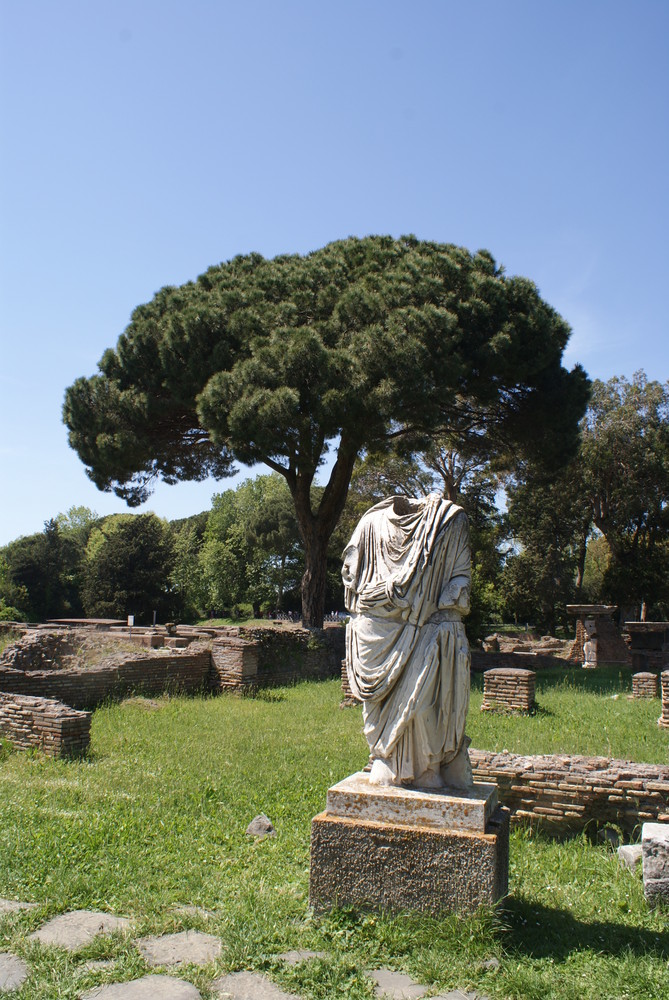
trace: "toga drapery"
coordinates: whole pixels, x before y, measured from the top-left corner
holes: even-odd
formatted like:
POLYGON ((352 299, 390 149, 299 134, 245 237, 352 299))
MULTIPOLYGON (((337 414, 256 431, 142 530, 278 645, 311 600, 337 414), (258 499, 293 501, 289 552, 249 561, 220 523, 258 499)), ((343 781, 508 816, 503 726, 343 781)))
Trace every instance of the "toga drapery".
POLYGON ((470 563, 467 517, 461 508, 435 494, 419 500, 391 496, 364 513, 344 553, 343 574, 346 607, 350 614, 346 643, 346 664, 351 689, 363 702, 364 731, 373 756, 390 761, 397 780, 410 782, 428 769, 450 763, 463 744, 469 697, 469 649, 461 617, 469 611, 470 563))

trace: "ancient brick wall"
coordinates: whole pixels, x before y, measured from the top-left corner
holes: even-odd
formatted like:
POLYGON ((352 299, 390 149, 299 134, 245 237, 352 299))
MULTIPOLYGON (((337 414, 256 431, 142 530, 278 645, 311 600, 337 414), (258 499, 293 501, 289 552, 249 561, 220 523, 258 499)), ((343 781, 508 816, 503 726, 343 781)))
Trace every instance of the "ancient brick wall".
POLYGON ((558 657, 545 654, 510 652, 487 652, 471 649, 471 668, 473 672, 479 673, 498 668, 513 668, 537 670, 542 669, 564 668, 573 665, 558 657))
MULTIPOLYGON (((340 625, 326 625, 322 631, 317 632, 294 628, 261 628, 239 627, 238 638, 255 644, 257 651, 257 686, 270 686, 291 683, 303 679, 324 679, 337 676, 345 649, 345 629, 340 625)), ((220 640, 221 644, 232 640, 226 637, 220 640)))
POLYGON ((236 637, 228 637, 213 642, 211 649, 211 659, 214 687, 223 690, 234 690, 251 689, 258 686, 258 643, 236 637))
POLYGON ((87 712, 78 711, 56 700, 39 697, 1 693, 0 698, 0 735, 16 746, 24 749, 37 747, 50 756, 63 757, 80 756, 87 751, 90 741, 91 714, 87 712))
POLYGON ((126 658, 122 655, 113 663, 106 662, 97 666, 60 669, 20 670, 0 664, 0 691, 58 699, 78 709, 92 709, 108 698, 119 698, 131 693, 156 694, 171 690, 187 693, 193 693, 211 686, 211 657, 208 648, 191 648, 186 652, 171 651, 167 654, 155 653, 151 655, 131 654, 126 658))
POLYGON ((557 755, 545 756, 519 756, 514 754, 479 751, 471 749, 470 754, 475 780, 497 783, 501 803, 511 810, 512 822, 539 823, 552 832, 565 833, 581 830, 590 824, 600 827, 610 825, 618 826, 629 836, 643 823, 649 821, 669 822, 669 766, 636 763, 599 757, 557 755))
POLYGON ((528 712, 533 710, 535 706, 535 687, 536 675, 534 671, 514 668, 499 668, 488 670, 484 674, 484 691, 481 711, 503 711, 528 712))
MULTIPOLYGON (((596 624, 597 646, 597 663, 616 663, 631 664, 632 657, 626 644, 617 626, 611 617, 599 615, 595 618, 596 624)), ((586 632, 583 618, 577 618, 575 637, 568 659, 574 663, 582 664, 585 658, 584 649, 584 643, 586 639, 586 632)))

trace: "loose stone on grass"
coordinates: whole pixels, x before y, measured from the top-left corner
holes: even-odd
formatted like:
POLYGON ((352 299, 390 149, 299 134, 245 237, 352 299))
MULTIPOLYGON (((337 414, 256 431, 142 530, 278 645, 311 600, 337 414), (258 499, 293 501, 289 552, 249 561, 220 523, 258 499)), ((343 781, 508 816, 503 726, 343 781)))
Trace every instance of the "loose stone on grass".
POLYGON ((195 986, 184 981, 167 976, 153 974, 131 982, 119 983, 98 987, 80 995, 80 1000, 201 1000, 201 994, 195 986))
POLYGON ((293 966, 305 961, 309 961, 315 959, 323 959, 327 957, 327 953, 322 951, 314 951, 307 949, 299 949, 285 952, 276 956, 277 959, 293 966))
POLYGON ((193 930, 189 930, 176 933, 142 938, 136 943, 144 959, 150 967, 163 966, 172 966, 184 964, 203 965, 217 958, 221 950, 221 941, 212 935, 193 930))
POLYGON ((23 910, 27 910, 35 908, 38 904, 17 901, 1 898, 0 899, 0 915, 2 914, 16 912, 23 910))
POLYGON ((294 994, 289 994, 281 990, 265 977, 251 972, 237 972, 217 979, 211 984, 211 988, 218 992, 217 996, 223 1000, 301 1000, 294 994))
POLYGON ((427 987, 420 985, 409 976, 384 967, 377 970, 370 970, 366 974, 376 982, 376 996, 380 998, 388 998, 388 1000, 413 1000, 424 996, 427 991, 427 987))
POLYGON ((106 935, 118 930, 127 930, 130 926, 130 921, 125 918, 117 917, 107 913, 83 910, 67 912, 53 918, 29 936, 29 940, 35 940, 44 945, 52 945, 74 951, 88 944, 97 936, 102 934, 106 935))
POLYGON ((261 838, 267 836, 275 836, 276 832, 269 818, 264 814, 259 814, 251 821, 246 830, 246 835, 261 838))
POLYGON ((626 867, 631 871, 635 871, 642 859, 643 849, 641 844, 634 845, 621 845, 618 849, 617 853, 620 864, 626 867))
POLYGON ((10 953, 0 953, 0 992, 9 992, 19 988, 28 976, 28 966, 22 959, 10 953))

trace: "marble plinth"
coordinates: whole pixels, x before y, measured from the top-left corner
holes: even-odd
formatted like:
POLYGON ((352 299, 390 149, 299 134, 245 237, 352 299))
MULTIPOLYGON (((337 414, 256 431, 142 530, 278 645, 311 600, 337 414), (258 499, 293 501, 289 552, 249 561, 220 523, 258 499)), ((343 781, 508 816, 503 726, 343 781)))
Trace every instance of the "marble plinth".
POLYGON ((481 904, 492 905, 507 893, 508 881, 509 811, 498 805, 496 785, 477 783, 468 791, 431 792, 426 790, 370 785, 368 775, 358 772, 328 790, 326 810, 312 820, 310 887, 310 903, 316 911, 350 905, 375 909, 471 913, 481 904))
POLYGON ((454 829, 484 832, 487 824, 497 805, 497 785, 490 783, 478 783, 466 791, 444 789, 444 793, 412 788, 370 784, 368 772, 357 772, 331 787, 327 792, 326 813, 331 816, 364 821, 416 826, 433 829, 454 829))

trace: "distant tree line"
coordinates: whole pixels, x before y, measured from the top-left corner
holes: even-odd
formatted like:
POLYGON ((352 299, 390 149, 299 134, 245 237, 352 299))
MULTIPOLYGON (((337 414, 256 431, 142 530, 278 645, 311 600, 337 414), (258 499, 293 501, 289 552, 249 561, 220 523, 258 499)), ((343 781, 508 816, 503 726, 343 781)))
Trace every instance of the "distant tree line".
MULTIPOLYGON (((520 458, 512 469, 500 469, 499 456, 486 447, 485 434, 440 436, 362 453, 355 464, 343 512, 331 536, 327 552, 326 611, 344 608, 339 572, 341 552, 359 518, 368 507, 389 494, 421 495, 434 489, 463 506, 470 517, 473 576, 471 635, 477 638, 492 625, 504 622, 531 623, 547 632, 567 623, 566 604, 574 602, 611 602, 620 606, 623 617, 669 618, 669 385, 651 381, 640 371, 631 380, 621 377, 593 383, 589 405, 581 424, 579 452, 557 477, 546 472, 544 464, 520 458)), ((99 516, 79 506, 46 522, 42 532, 17 539, 0 550, 0 618, 37 620, 62 617, 123 617, 134 613, 137 622, 176 620, 185 621, 251 611, 256 615, 301 609, 300 583, 305 569, 304 549, 293 500, 284 477, 274 472, 214 495, 211 510, 171 523, 152 514, 99 516)), ((312 504, 318 506, 323 488, 312 485, 312 504)))

